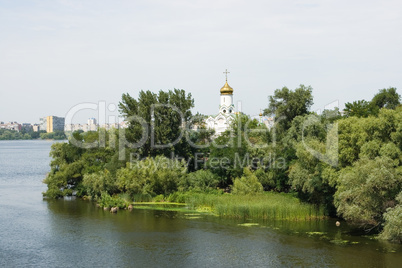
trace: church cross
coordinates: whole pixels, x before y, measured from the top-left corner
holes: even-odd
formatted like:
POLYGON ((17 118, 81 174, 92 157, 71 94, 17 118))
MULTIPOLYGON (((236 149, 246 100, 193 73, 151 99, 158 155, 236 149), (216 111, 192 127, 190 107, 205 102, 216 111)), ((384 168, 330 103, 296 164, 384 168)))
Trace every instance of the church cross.
POLYGON ((225 72, 223 72, 226 76, 226 83, 227 81, 227 74, 231 72, 229 72, 228 73, 227 68, 225 72))

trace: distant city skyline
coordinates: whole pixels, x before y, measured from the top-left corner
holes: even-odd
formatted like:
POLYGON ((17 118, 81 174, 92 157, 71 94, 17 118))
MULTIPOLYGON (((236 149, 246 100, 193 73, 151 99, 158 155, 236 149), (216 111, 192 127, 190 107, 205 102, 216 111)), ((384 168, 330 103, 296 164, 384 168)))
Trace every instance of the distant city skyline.
MULTIPOLYGON (((140 90, 150 90, 154 92, 176 88, 183 89, 195 98, 195 111, 208 115, 217 113, 219 102, 219 91, 225 82, 224 70, 229 70, 228 81, 234 92, 234 102, 242 101, 242 111, 250 115, 255 115, 268 106, 268 96, 284 86, 294 90, 299 84, 312 85, 314 99, 313 112, 335 101, 343 108, 344 103, 362 99, 369 100, 382 88, 395 87, 402 96, 401 59, 402 35, 402 3, 398 1, 321 1, 317 0, 249 1, 163 1, 157 0, 141 1, 72 1, 64 0, 22 1, 0 0, 0 28, 2 35, 0 43, 0 122, 16 121, 20 123, 39 123, 39 118, 50 115, 65 117, 69 110, 81 103, 101 103, 117 105, 124 92, 137 97, 140 90)), ((98 118, 96 111, 86 110, 76 115, 74 123, 84 123, 90 117, 98 118)), ((117 109, 107 115, 118 115, 117 109)))

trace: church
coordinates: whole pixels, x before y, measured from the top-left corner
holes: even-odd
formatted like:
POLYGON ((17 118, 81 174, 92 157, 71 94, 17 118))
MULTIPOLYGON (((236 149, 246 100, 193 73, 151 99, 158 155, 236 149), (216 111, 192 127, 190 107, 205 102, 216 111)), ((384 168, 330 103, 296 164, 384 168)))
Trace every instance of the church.
POLYGON ((228 129, 235 116, 235 108, 233 98, 233 88, 230 87, 227 81, 227 75, 228 73, 226 69, 225 75, 226 73, 226 81, 224 85, 220 90, 220 101, 219 110, 218 114, 213 116, 209 116, 205 121, 207 128, 215 130, 215 136, 218 136, 228 129))

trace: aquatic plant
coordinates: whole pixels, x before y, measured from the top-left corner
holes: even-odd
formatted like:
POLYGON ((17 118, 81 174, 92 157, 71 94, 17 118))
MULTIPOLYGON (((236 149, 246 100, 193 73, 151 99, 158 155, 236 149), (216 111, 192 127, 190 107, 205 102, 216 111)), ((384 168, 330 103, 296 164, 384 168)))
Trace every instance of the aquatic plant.
POLYGON ((200 207, 210 207, 213 213, 221 217, 241 218, 287 220, 304 220, 321 219, 325 217, 323 208, 309 204, 300 202, 297 198, 289 194, 266 192, 265 193, 256 195, 240 195, 224 194, 218 195, 193 193, 185 200, 190 209, 196 209, 200 207))

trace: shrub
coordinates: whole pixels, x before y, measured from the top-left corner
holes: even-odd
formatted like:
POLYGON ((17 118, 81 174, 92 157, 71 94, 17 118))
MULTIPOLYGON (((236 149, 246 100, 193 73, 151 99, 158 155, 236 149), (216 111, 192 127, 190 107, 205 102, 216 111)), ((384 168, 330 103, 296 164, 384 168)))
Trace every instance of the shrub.
POLYGON ((171 194, 170 194, 168 198, 168 200, 169 202, 184 203, 186 202, 186 199, 188 195, 185 193, 179 192, 175 192, 171 194))
POLYGON ((123 199, 117 196, 111 196, 106 192, 102 192, 100 198, 99 203, 100 207, 114 207, 125 208, 127 204, 126 203, 123 199))
POLYGON ((254 173, 258 180, 262 185, 264 188, 264 190, 269 190, 274 188, 276 184, 275 185, 274 175, 272 171, 266 172, 261 168, 258 168, 254 173))
POLYGON ((157 156, 154 158, 149 158, 133 163, 128 163, 126 167, 122 168, 117 171, 117 186, 120 191, 129 193, 132 196, 139 194, 151 195, 152 196, 162 194, 166 196, 173 192, 177 191, 179 183, 185 176, 187 170, 184 163, 161 156, 157 156))
POLYGON ((214 189, 218 186, 219 180, 218 176, 210 171, 211 170, 204 170, 202 169, 197 171, 189 173, 185 179, 181 182, 181 186, 183 190, 206 191, 210 189, 214 189))
POLYGON ((261 193, 263 192, 263 188, 262 184, 258 181, 257 177, 247 168, 244 168, 243 173, 244 174, 240 179, 238 178, 235 179, 233 185, 233 189, 232 187, 233 194, 244 194, 242 195, 249 194, 261 193))
POLYGON ((89 174, 85 174, 82 183, 83 187, 85 187, 86 191, 89 195, 93 197, 100 197, 102 192, 107 192, 108 194, 112 194, 116 192, 117 189, 115 183, 115 179, 113 178, 108 170, 103 170, 105 171, 100 171, 95 173, 89 174))
POLYGON ((164 195, 161 194, 156 196, 153 198, 154 203, 155 202, 164 202, 165 200, 165 199, 164 195))

